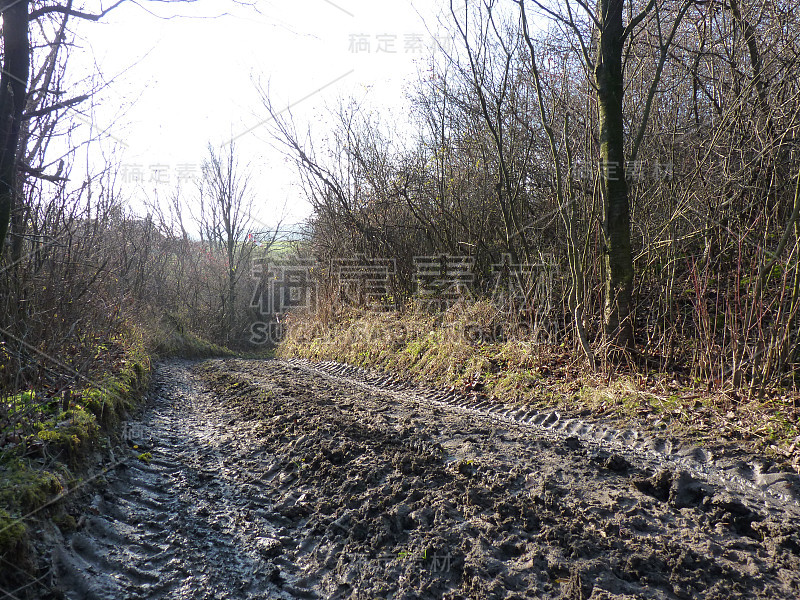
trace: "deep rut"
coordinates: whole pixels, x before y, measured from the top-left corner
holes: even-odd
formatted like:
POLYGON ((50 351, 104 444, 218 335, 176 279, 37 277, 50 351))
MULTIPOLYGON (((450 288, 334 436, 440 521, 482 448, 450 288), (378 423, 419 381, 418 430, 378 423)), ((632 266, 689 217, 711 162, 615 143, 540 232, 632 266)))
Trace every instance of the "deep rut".
POLYGON ((197 364, 175 361, 158 366, 150 407, 141 419, 137 446, 97 490, 74 532, 53 552, 58 587, 66 598, 571 598, 800 598, 800 529, 791 476, 762 477, 755 460, 741 464, 629 432, 613 432, 600 426, 424 389, 340 364, 216 359, 197 364))
POLYGON ((68 598, 274 598, 283 595, 270 581, 275 567, 263 561, 280 528, 283 517, 264 511, 278 496, 269 484, 276 473, 249 433, 247 425, 230 426, 237 419, 208 393, 203 393, 190 378, 187 364, 176 363, 159 367, 152 406, 134 431, 132 454, 142 456, 122 462, 104 490, 97 493, 82 520, 80 531, 72 535, 65 547, 57 549, 54 558, 61 575, 60 586, 68 598))

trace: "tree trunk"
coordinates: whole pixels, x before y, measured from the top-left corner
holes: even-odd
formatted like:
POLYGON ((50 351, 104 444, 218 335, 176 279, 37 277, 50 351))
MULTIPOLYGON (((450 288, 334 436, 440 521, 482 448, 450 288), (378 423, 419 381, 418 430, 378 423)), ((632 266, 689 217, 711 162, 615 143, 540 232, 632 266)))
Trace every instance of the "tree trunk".
POLYGON ((630 235, 630 216, 627 184, 625 178, 624 145, 624 128, 622 108, 623 92, 622 54, 623 46, 623 10, 624 0, 599 0, 598 9, 600 28, 597 44, 597 57, 595 73, 599 110, 600 136, 601 185, 603 197, 605 246, 604 250, 605 274, 604 329, 609 348, 609 357, 616 360, 622 357, 624 351, 633 349, 634 342, 631 315, 631 295, 633 271, 630 235))
POLYGON ((17 192, 17 159, 20 125, 25 104, 28 84, 30 51, 28 35, 28 0, 5 0, 1 7, 3 22, 2 30, 3 40, 3 69, 0 78, 0 254, 2 254, 6 235, 17 192))
POLYGON ((235 241, 229 233, 228 249, 228 305, 227 326, 226 341, 230 342, 233 335, 235 323, 235 305, 236 295, 235 291, 236 281, 236 266, 234 261, 236 260, 235 247, 235 241))

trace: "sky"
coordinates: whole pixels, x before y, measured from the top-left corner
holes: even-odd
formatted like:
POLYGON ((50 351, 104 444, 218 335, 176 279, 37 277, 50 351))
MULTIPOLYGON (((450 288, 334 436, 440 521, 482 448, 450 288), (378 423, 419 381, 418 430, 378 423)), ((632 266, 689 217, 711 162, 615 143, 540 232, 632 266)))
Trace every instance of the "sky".
MULTIPOLYGON (((100 148, 94 147, 94 159, 112 154, 119 163, 118 181, 133 210, 145 211, 143 198, 166 197, 179 184, 186 194, 191 194, 209 143, 220 149, 234 139, 240 163, 250 172, 257 217, 262 225, 300 222, 311 213, 297 182, 296 168, 270 142, 265 110, 256 83, 268 89, 276 107, 290 108, 300 131, 310 126, 313 136, 323 137, 326 130, 326 109, 334 107, 339 99, 353 97, 378 110, 385 119, 402 119, 407 112, 406 91, 419 72, 427 67, 432 53, 445 34, 437 19, 442 6, 439 0, 368 1, 364 0, 296 0, 279 2, 256 0, 255 6, 244 6, 229 0, 197 0, 193 3, 143 1, 138 5, 127 1, 97 23, 83 22, 74 25, 79 42, 69 65, 77 79, 97 72, 109 84, 95 97, 94 126, 107 134, 100 148)), ((84 10, 97 10, 99 3, 89 1, 84 10)))

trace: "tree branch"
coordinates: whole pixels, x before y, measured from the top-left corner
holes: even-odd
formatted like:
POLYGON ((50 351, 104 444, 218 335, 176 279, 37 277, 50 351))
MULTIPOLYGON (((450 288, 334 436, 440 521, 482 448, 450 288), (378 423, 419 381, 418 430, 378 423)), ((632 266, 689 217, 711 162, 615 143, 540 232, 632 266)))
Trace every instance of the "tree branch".
POLYGON ((45 107, 25 113, 22 118, 24 120, 28 120, 32 118, 42 116, 51 112, 65 108, 71 107, 84 101, 91 96, 88 94, 85 94, 45 107))
POLYGON ((646 17, 656 4, 656 0, 651 0, 644 9, 637 16, 632 19, 626 27, 622 35, 622 41, 623 43, 632 32, 646 17))
POLYGON ((92 21, 97 21, 127 0, 118 0, 114 4, 107 8, 96 14, 79 11, 66 6, 61 6, 57 5, 51 6, 47 6, 34 10, 29 13, 29 20, 34 20, 39 18, 48 14, 57 13, 63 14, 74 17, 92 21))

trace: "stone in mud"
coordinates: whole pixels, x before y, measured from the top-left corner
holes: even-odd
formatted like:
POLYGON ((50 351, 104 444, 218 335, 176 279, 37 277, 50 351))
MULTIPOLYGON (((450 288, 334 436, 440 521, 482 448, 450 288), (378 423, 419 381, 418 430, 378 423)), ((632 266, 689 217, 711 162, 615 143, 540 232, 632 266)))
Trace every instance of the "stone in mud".
POLYGON ((257 539, 255 543, 256 548, 262 556, 269 558, 273 558, 281 552, 282 545, 278 539, 266 537, 262 537, 257 539))

